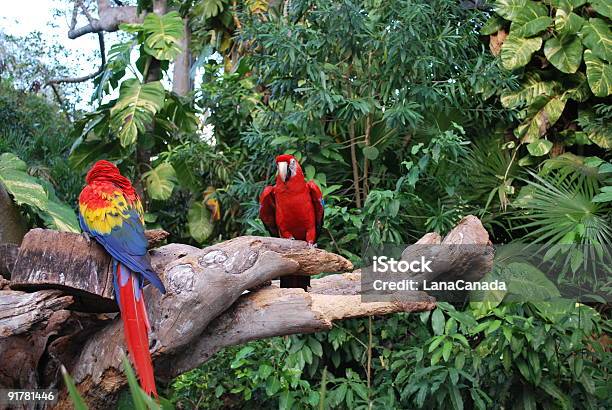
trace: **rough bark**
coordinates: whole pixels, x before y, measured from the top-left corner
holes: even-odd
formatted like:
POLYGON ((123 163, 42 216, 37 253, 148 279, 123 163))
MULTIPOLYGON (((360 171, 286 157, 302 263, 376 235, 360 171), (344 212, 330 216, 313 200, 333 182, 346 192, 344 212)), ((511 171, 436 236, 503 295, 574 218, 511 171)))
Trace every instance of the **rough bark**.
POLYGON ((41 357, 45 351, 49 336, 55 333, 70 313, 66 309, 73 301, 72 297, 68 296, 57 290, 48 290, 28 294, 14 291, 0 290, 0 386, 7 388, 35 388, 39 386, 38 376, 36 370, 41 357))
MULTIPOLYGON (((76 298, 76 309, 87 312, 106 312, 117 311, 117 306, 114 300, 113 287, 113 263, 109 254, 95 241, 76 234, 37 228, 27 233, 20 248, 12 268, 11 289, 31 291, 51 288, 62 289, 76 298)), ((150 244, 161 242, 169 235, 166 231, 159 229, 144 232, 150 244)), ((155 259, 162 258, 161 265, 167 254, 163 251, 154 253, 152 262, 154 267, 160 265, 160 261, 155 259)))
POLYGON ((13 244, 0 244, 0 278, 4 277, 9 279, 15 263, 18 253, 19 249, 17 245, 13 244))
POLYGON ((471 215, 462 219, 456 227, 441 241, 439 236, 424 237, 415 244, 408 247, 402 253, 402 260, 411 260, 418 259, 422 256, 432 261, 431 268, 432 272, 414 275, 414 279, 420 281, 424 280, 433 281, 442 276, 447 280, 451 274, 455 279, 463 279, 467 281, 478 280, 492 268, 494 251, 487 232, 482 225, 479 219, 471 215))
MULTIPOLYGON (((250 291, 276 278, 287 275, 345 272, 352 270, 351 263, 339 256, 308 246, 305 242, 263 237, 240 237, 203 249, 177 244, 166 245, 151 252, 153 266, 158 271, 168 290, 167 295, 161 295, 149 286, 144 289, 151 326, 151 349, 156 375, 161 380, 168 380, 203 363, 224 347, 266 337, 313 332, 329 329, 334 321, 356 317, 428 310, 435 308, 435 299, 422 292, 414 291, 400 302, 390 301, 371 303, 364 302, 360 294, 361 272, 334 274, 313 281, 309 293, 298 289, 280 289, 276 283, 250 291)), ((0 374, 0 386, 44 387, 61 385, 57 369, 62 362, 73 376, 81 393, 92 408, 108 408, 114 405, 118 393, 126 384, 121 367, 121 358, 125 350, 120 319, 117 314, 105 315, 78 312, 80 289, 68 295, 65 278, 61 290, 44 290, 28 293, 0 289, 0 368, 20 367, 12 377, 0 374), (16 362, 6 351, 28 350, 23 337, 34 340, 35 348, 16 362), (19 299, 22 313, 16 312, 15 298, 19 299)), ((443 240, 436 234, 427 234, 419 243, 427 243, 480 241, 479 221, 467 218, 443 240)), ((72 234, 61 242, 64 247, 72 246, 72 253, 98 258, 81 236, 72 234)), ((64 393, 57 408, 72 408, 70 401, 64 393)), ((70 255, 75 264, 80 265, 84 259, 80 256, 70 255)), ((40 264, 43 259, 31 259, 33 264, 40 264)), ((89 290, 104 288, 90 285, 89 290)))
POLYGON ((25 220, 21 214, 18 208, 9 195, 4 187, 0 182, 0 214, 3 216, 0 219, 0 244, 9 243, 20 244, 23 237, 27 231, 27 225, 25 220))
MULTIPOLYGON (((116 7, 112 6, 109 0, 98 0, 98 18, 93 18, 89 20, 88 24, 80 27, 76 27, 76 20, 67 34, 70 39, 75 39, 83 35, 90 33, 109 32, 113 32, 118 30, 120 24, 127 23, 141 23, 145 14, 137 14, 137 6, 124 6, 116 7)), ((75 2, 75 8, 78 8, 78 2, 75 2)))

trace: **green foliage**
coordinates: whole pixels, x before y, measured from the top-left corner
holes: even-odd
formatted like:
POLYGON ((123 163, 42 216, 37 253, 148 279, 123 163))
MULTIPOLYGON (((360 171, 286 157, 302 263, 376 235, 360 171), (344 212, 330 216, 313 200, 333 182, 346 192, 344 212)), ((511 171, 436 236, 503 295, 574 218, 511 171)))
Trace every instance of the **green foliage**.
POLYGON ((579 107, 578 112, 591 109, 612 93, 612 40, 609 21, 604 17, 610 8, 600 3, 592 4, 592 8, 586 6, 584 1, 561 1, 497 0, 494 7, 496 13, 481 30, 481 34, 493 34, 499 31, 509 32, 501 48, 501 64, 508 70, 521 70, 521 82, 518 87, 505 90, 500 93, 502 103, 505 107, 521 109, 517 114, 522 123, 515 128, 514 134, 521 142, 526 143, 529 154, 538 158, 549 154, 554 142, 565 145, 582 145, 594 143, 603 148, 608 148, 611 135, 608 129, 603 137, 585 139, 575 127, 576 122, 580 124, 575 107, 579 107))
POLYGON ((183 23, 181 17, 178 12, 170 12, 165 15, 161 16, 154 13, 147 14, 142 25, 142 28, 146 37, 145 44, 145 52, 160 60, 172 60, 178 56, 181 52, 180 42, 183 35, 183 23))
POLYGON ((121 86, 119 98, 114 106, 111 110, 111 127, 117 134, 122 147, 127 147, 136 143, 138 132, 145 132, 147 125, 151 123, 155 114, 162 108, 165 94, 164 89, 160 82, 156 81, 151 83, 143 84, 136 79, 131 79, 123 82, 121 86))
POLYGON ((176 183, 176 174, 174 169, 171 164, 167 162, 164 162, 144 174, 143 174, 148 192, 151 198, 157 200, 166 200, 170 198, 174 187, 176 183))
MULTIPOLYGON (((606 1, 560 0, 501 0, 494 3, 494 13, 457 1, 302 0, 286 2, 208 0, 168 3, 179 11, 160 16, 148 13, 142 24, 120 26, 129 38, 111 46, 105 71, 95 79, 95 101, 106 102, 74 123, 74 135, 66 136, 67 122, 52 108, 31 97, 0 92, 0 150, 13 152, 31 165, 27 174, 19 164, 21 182, 36 177, 54 182, 60 199, 74 204, 85 168, 99 158, 112 159, 148 194, 146 224, 171 230, 173 241, 207 244, 245 234, 267 234, 258 217, 258 195, 275 177, 274 157, 281 153, 294 154, 308 177, 322 186, 326 216, 319 247, 342 254, 359 266, 362 247, 411 242, 426 232, 447 233, 464 215, 478 214, 496 242, 534 241, 562 253, 566 242, 593 247, 609 244, 612 236, 609 148, 612 144, 610 94, 610 7, 606 1), (202 86, 182 98, 165 89, 168 66, 179 53, 183 17, 189 18, 195 62, 192 75, 202 75, 202 86), (488 54, 478 34, 495 35, 500 29, 507 32, 499 60, 488 54), (162 80, 146 82, 152 69, 161 69, 162 80), (134 63, 129 56, 136 50, 140 57, 134 63), (70 163, 64 156, 72 144, 70 163)), ((172 400, 179 408, 457 408, 608 408, 609 359, 596 337, 610 330, 606 316, 588 307, 555 300, 560 290, 539 268, 509 257, 490 277, 514 279, 512 288, 461 308, 442 303, 431 313, 400 315, 344 322, 323 333, 257 341, 224 350, 200 368, 178 377, 171 385, 172 400)), ((607 261, 576 246, 558 272, 587 280, 588 265, 607 261)), ((133 395, 122 400, 121 409, 148 406, 126 367, 133 395)), ((44 220, 67 212, 48 201, 44 220)), ((41 183, 40 200, 53 198, 49 183, 41 183)), ((138 7, 145 10, 152 3, 139 0, 138 7)))
MULTIPOLYGON (((124 355, 122 363, 127 379, 131 402, 128 408, 136 410, 171 410, 175 408, 168 400, 162 397, 154 399, 147 394, 140 386, 133 369, 128 359, 124 355)), ((67 387, 69 395, 73 403, 75 410, 87 410, 88 407, 77 389, 73 379, 68 373, 64 366, 61 366, 62 375, 67 387)), ((118 409, 123 408, 120 401, 118 409)))
POLYGON ((180 376, 172 385, 173 399, 178 407, 196 408, 195 402, 202 408, 219 408, 230 403, 240 404, 241 408, 280 409, 323 408, 506 408, 515 405, 518 397, 528 409, 549 403, 568 408, 596 408, 608 402, 606 375, 609 363, 602 345, 592 338, 604 330, 606 326, 599 313, 589 307, 558 300, 538 303, 505 303, 488 307, 479 302, 462 312, 443 302, 432 312, 421 313, 421 322, 412 315, 398 315, 382 320, 363 320, 346 322, 326 333, 253 342, 241 348, 229 348, 198 369, 180 376), (369 369, 367 352, 372 347, 372 361, 369 369), (369 325, 372 332, 372 343, 368 342, 369 325), (369 372, 372 384, 366 381, 369 372))
POLYGON ((27 172, 27 164, 11 153, 4 153, 0 155, 0 182, 9 193, 18 205, 25 205, 29 207, 41 217, 47 227, 61 231, 74 232, 80 232, 80 230, 74 210, 57 199, 51 186, 34 177, 30 176, 27 172))

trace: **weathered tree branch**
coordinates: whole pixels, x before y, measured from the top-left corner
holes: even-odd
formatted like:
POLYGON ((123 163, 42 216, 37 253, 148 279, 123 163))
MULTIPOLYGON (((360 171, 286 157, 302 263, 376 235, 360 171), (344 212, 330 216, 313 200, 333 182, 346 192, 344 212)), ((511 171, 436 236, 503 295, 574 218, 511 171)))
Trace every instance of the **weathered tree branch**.
POLYGON ((78 83, 87 81, 96 77, 104 71, 106 63, 106 56, 104 38, 103 32, 98 32, 99 48, 100 49, 101 61, 100 65, 96 71, 84 76, 76 77, 64 77, 52 79, 48 80, 45 85, 48 86, 55 84, 68 83, 78 83))
MULTIPOLYGON (((69 39, 75 39, 83 35, 91 33, 109 32, 113 32, 118 30, 120 24, 127 23, 141 23, 145 14, 137 14, 137 6, 112 6, 108 0, 98 0, 98 18, 91 18, 86 25, 80 27, 76 27, 76 19, 73 19, 73 24, 68 33, 69 39)), ((75 10, 80 6, 78 0, 75 4, 75 10)))
MULTIPOLYGON (((267 337, 328 330, 334 321, 356 317, 428 310, 435 308, 435 299, 422 292, 414 291, 402 297, 401 301, 365 302, 360 294, 362 282, 360 272, 345 273, 352 269, 350 262, 340 256, 308 246, 305 242, 263 237, 241 237, 202 249, 176 243, 151 251, 152 265, 158 271, 168 290, 165 296, 148 286, 144 289, 151 326, 151 349, 156 375, 161 380, 168 380, 203 363, 224 347, 267 337), (260 287, 278 277, 289 274, 315 275, 322 272, 337 273, 313 280, 309 293, 299 289, 280 289, 276 284, 260 287)), ((89 259, 89 266, 104 266, 109 256, 98 252, 79 235, 38 230, 26 236, 13 272, 19 281, 11 285, 22 289, 30 277, 34 283, 38 274, 22 275, 22 271, 36 272, 36 267, 63 265, 47 258, 46 252, 63 260, 66 256, 63 250, 53 250, 45 244, 44 237, 58 245, 57 235, 62 235, 62 248, 69 249, 72 262, 63 264, 64 279, 57 274, 46 277, 44 287, 52 287, 55 279, 60 290, 39 290, 33 293, 0 290, 0 367, 20 366, 15 376, 0 375, 0 386, 23 387, 42 387, 61 386, 57 370, 63 363, 75 379, 78 388, 92 408, 110 408, 126 382, 121 367, 121 358, 125 350, 120 319, 116 314, 81 313, 88 302, 84 295, 113 302, 103 286, 72 286, 83 282, 78 276, 89 271, 83 260, 89 259), (34 340, 36 348, 29 352, 24 337, 34 340), (21 355, 17 364, 12 358, 17 350, 21 355), (36 246, 40 246, 41 254, 36 260, 36 246), (17 312, 16 299, 21 301, 17 312)), ((427 234, 419 243, 462 242, 481 241, 482 226, 476 218, 467 218, 442 241, 439 235, 427 234)), ((72 408, 69 399, 64 393, 57 408, 72 408)), ((97 280, 105 283, 108 272, 99 270, 97 280)), ((474 276, 482 276, 486 272, 475 272, 474 276)), ((449 270, 449 278, 457 274, 449 270)), ((29 285, 41 286, 40 282, 29 285)))

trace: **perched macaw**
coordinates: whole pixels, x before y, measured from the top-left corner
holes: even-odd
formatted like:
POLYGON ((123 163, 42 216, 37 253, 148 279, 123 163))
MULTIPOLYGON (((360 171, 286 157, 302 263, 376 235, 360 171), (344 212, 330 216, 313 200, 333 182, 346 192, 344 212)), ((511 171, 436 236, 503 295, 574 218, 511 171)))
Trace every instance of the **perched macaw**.
POLYGON ((143 207, 138 196, 129 180, 121 175, 117 167, 108 161, 102 160, 96 163, 87 174, 85 186, 79 195, 79 222, 84 233, 92 237, 103 246, 113 259, 115 297, 119 305, 124 328, 124 335, 130 356, 144 391, 157 397, 153 368, 149 348, 148 332, 150 328, 146 311, 143 290, 146 279, 161 292, 165 293, 164 285, 152 268, 147 251, 147 240, 144 235, 143 207))
MULTIPOLYGON (((293 156, 284 154, 276 157, 277 171, 276 182, 275 186, 267 186, 263 191, 260 197, 260 206, 259 215, 266 228, 272 236, 306 241, 313 246, 318 238, 323 224, 324 214, 323 200, 321 191, 314 181, 306 182, 300 165, 293 156)), ((297 287, 306 290, 310 283, 310 278, 306 276, 288 276, 280 278, 281 287, 292 288, 297 287)))

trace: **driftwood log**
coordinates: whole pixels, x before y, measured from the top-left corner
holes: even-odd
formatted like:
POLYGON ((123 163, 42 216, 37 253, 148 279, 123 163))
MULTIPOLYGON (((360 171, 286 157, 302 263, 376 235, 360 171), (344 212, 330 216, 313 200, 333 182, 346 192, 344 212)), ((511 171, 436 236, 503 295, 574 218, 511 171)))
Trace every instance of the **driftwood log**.
MULTIPOLYGON (((203 363, 224 347, 268 337, 313 332, 330 329, 334 321, 357 317, 429 310, 435 308, 435 299, 423 292, 414 291, 410 301, 365 303, 360 295, 361 271, 352 272, 352 264, 341 256, 310 247, 304 242, 273 238, 246 236, 201 249, 179 244, 169 244, 150 251, 152 262, 169 291, 163 296, 147 285, 145 293, 152 330, 150 340, 156 375, 160 381, 166 381, 203 363), (299 289, 280 289, 272 280, 287 274, 315 275, 323 272, 332 274, 312 281, 309 293, 299 289)), ((58 369, 63 364, 75 379, 78 389, 92 408, 111 408, 126 383, 121 367, 121 359, 125 350, 121 325, 109 286, 112 273, 108 256, 93 242, 88 242, 80 235, 33 229, 26 235, 12 268, 11 282, 0 281, 0 388, 63 388, 58 369)), ((428 234, 421 241, 488 244, 488 236, 477 217, 467 217, 443 240, 434 234, 428 234)), ((471 277, 482 277, 490 267, 478 263, 470 273, 471 277)), ((72 408, 70 400, 64 391, 56 408, 72 408)), ((456 274, 451 267, 441 275, 447 275, 449 280, 456 274)), ((465 255, 455 255, 461 261, 465 255)))

